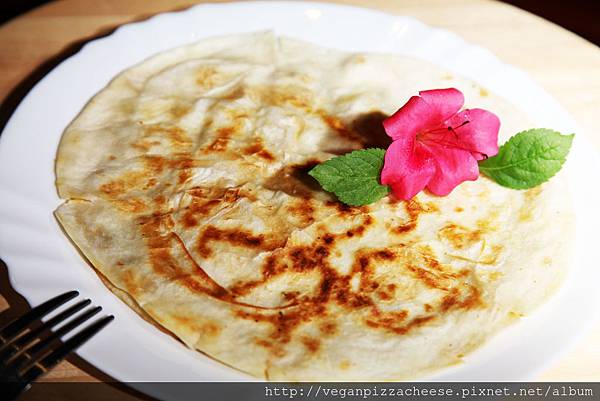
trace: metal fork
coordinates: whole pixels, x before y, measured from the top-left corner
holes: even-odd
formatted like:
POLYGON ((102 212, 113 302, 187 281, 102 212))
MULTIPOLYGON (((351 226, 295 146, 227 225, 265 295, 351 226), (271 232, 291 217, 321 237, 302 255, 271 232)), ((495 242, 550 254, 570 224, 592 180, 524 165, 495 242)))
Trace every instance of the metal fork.
POLYGON ((101 306, 91 307, 69 320, 71 316, 82 310, 92 302, 88 299, 82 300, 59 313, 41 324, 40 319, 79 295, 79 291, 70 291, 55 297, 39 305, 20 317, 9 323, 0 329, 0 379, 3 389, 3 399, 14 399, 27 389, 36 378, 47 372, 71 352, 84 343, 115 318, 111 315, 103 317, 88 325, 63 342, 61 337, 71 332, 102 310, 101 306), (53 331, 49 329, 64 322, 65 324, 53 331))

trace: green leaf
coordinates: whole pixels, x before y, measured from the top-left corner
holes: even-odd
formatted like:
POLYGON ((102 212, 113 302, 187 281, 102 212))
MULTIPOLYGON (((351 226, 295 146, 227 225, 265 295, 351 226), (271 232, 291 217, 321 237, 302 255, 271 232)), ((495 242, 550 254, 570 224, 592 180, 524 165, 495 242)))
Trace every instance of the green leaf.
POLYGON ((327 191, 335 193, 340 201, 352 206, 360 206, 372 203, 387 195, 391 189, 387 186, 381 185, 379 181, 384 162, 385 149, 372 148, 352 152, 341 156, 335 157, 314 167, 309 173, 327 191))
POLYGON ((574 135, 562 135, 556 131, 541 128, 523 131, 510 138, 507 142, 500 147, 497 155, 479 162, 480 171, 503 186, 515 189, 525 189, 537 186, 548 180, 560 170, 570 149, 574 135))

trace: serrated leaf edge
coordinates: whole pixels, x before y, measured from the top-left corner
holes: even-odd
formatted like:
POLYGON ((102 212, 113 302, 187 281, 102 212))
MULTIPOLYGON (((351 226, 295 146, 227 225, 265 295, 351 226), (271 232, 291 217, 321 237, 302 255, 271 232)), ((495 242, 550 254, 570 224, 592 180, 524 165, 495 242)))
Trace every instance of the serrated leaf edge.
MULTIPOLYGON (((528 132, 542 130, 548 131, 553 134, 557 134, 570 139, 569 148, 565 156, 559 159, 550 159, 560 162, 559 168, 553 173, 544 179, 533 184, 520 180, 514 178, 510 176, 509 177, 515 181, 516 185, 510 186, 497 181, 492 175, 486 173, 486 171, 500 171, 507 168, 516 167, 523 163, 527 162, 527 160, 498 168, 490 167, 485 167, 485 165, 479 165, 479 170, 483 172, 488 177, 498 184, 504 187, 513 189, 522 190, 532 188, 540 185, 548 181, 559 173, 566 160, 566 158, 571 148, 575 133, 567 134, 563 134, 556 130, 548 128, 532 128, 527 130, 521 131, 509 138, 510 139, 500 146, 498 153, 498 156, 502 149, 509 144, 515 142, 512 140, 519 140, 518 135, 526 135, 528 132)), ((492 158, 481 161, 481 163, 484 163, 492 158)))
MULTIPOLYGON (((346 160, 351 159, 357 159, 375 169, 379 169, 383 167, 383 162, 379 162, 384 158, 386 150, 381 148, 367 148, 365 149, 355 150, 346 154, 334 157, 321 163, 310 170, 308 174, 317 180, 324 190, 334 193, 340 201, 351 206, 362 206, 376 201, 389 194, 390 190, 389 186, 381 184, 379 177, 377 177, 377 183, 370 195, 375 195, 374 199, 368 195, 366 202, 354 202, 346 197, 349 193, 353 193, 360 190, 358 187, 355 191, 350 191, 336 192, 334 187, 340 182, 336 179, 336 184, 328 185, 330 183, 324 183, 315 175, 322 166, 326 166, 337 171, 339 175, 343 175, 343 171, 330 163, 326 164, 335 159, 339 163, 345 166, 349 169, 353 168, 348 166, 346 160), (376 191, 381 193, 374 194, 376 191), (371 160, 366 160, 368 158, 371 160)), ((372 181, 372 175, 359 176, 361 175, 353 175, 351 180, 359 180, 372 181)))

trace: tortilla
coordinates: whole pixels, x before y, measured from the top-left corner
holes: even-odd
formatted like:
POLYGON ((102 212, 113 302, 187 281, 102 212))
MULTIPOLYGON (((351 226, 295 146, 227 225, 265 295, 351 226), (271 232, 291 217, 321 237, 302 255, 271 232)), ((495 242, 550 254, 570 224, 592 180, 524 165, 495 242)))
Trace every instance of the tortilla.
POLYGON ((64 132, 56 159, 56 186, 64 202, 55 212, 66 233, 93 265, 132 306, 193 348, 252 375, 273 380, 393 380, 413 378, 457 362, 503 327, 532 310, 560 285, 571 256, 572 216, 563 174, 544 185, 524 192, 504 188, 484 177, 460 185, 446 198, 422 193, 406 203, 389 197, 367 206, 349 208, 321 189, 306 172, 317 163, 354 149, 389 146, 380 122, 420 90, 455 86, 465 94, 467 106, 492 110, 502 120, 500 142, 531 125, 524 114, 482 87, 423 61, 384 54, 350 54, 263 32, 214 38, 159 54, 123 72, 91 100, 64 132))

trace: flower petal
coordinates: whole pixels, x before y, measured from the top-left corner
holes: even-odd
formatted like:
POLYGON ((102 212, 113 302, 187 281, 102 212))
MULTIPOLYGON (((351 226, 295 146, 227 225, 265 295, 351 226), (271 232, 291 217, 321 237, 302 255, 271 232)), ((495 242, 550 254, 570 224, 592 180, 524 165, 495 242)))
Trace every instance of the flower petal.
POLYGON ((498 134, 500 126, 500 119, 494 114, 486 110, 476 108, 461 111, 446 121, 446 125, 452 126, 462 149, 469 150, 478 161, 498 154, 498 134))
POLYGON ((438 146, 428 147, 435 159, 436 169, 435 173, 427 185, 427 189, 435 195, 443 196, 449 194, 456 186, 465 181, 469 180, 474 181, 479 177, 479 171, 476 158, 468 151, 460 149, 438 146))
POLYGON ((454 115, 461 109, 464 104, 464 95, 458 90, 454 88, 449 88, 445 89, 439 89, 420 91, 419 94, 423 100, 431 106, 431 113, 434 113, 438 124, 439 125, 454 115))
POLYGON ((381 183, 385 185, 390 185, 393 193, 397 198, 404 200, 410 199, 425 188, 435 172, 435 164, 432 156, 426 148, 416 143, 414 137, 402 137, 392 143, 386 151, 384 165, 381 175, 381 183))
POLYGON ((421 98, 417 96, 412 96, 405 105, 404 105, 391 116, 383 121, 383 125, 387 134, 395 140, 405 136, 415 137, 417 133, 430 129, 441 124, 443 121, 433 110, 431 106, 421 98))

